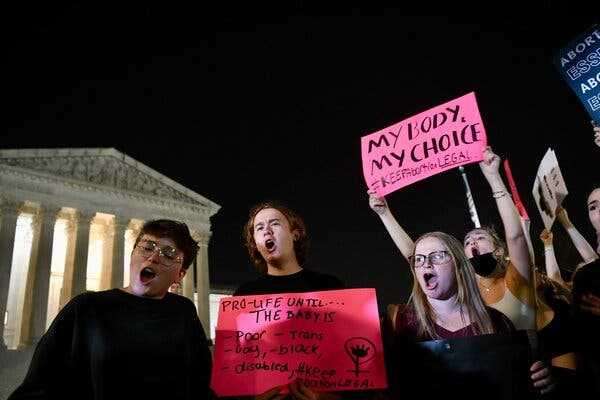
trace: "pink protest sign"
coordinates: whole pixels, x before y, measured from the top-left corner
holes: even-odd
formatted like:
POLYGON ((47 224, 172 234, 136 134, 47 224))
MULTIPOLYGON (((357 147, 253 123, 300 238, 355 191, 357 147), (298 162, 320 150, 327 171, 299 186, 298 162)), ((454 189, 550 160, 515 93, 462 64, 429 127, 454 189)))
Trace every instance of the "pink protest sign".
POLYGON ((387 387, 383 351, 375 289, 348 289, 319 292, 230 297, 221 300, 215 342, 214 363, 211 380, 211 386, 218 396, 240 396, 260 394, 276 386, 283 385, 298 379, 314 391, 338 391, 378 389, 387 387))
POLYGON ((487 145, 487 138, 478 108, 474 92, 461 97, 411 117, 379 131, 362 137, 361 146, 363 173, 369 190, 377 192, 380 197, 418 181, 447 170, 463 165, 483 160, 483 152, 487 145))

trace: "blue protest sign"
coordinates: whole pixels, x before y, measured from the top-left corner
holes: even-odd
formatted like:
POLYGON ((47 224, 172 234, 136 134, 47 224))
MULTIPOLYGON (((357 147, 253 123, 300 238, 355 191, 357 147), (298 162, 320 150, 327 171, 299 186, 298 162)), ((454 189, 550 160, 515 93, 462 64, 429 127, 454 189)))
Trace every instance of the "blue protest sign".
POLYGON ((561 74, 579 98, 594 121, 600 124, 600 26, 596 25, 585 32, 573 40, 564 48, 560 49, 556 55, 555 63, 561 74))

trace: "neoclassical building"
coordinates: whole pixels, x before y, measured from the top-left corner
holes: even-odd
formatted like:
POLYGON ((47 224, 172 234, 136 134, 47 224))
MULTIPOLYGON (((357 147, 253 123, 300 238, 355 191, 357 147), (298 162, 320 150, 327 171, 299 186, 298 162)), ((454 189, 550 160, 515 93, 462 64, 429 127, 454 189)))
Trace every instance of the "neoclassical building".
POLYGON ((168 218, 186 222, 200 245, 197 259, 186 275, 180 293, 196 302, 199 316, 207 332, 209 328, 209 283, 207 250, 211 232, 210 217, 218 211, 220 206, 113 148, 105 149, 62 149, 0 150, 0 317, 0 338, 7 349, 20 349, 34 343, 41 337, 60 309, 74 296, 87 290, 102 290, 129 284, 129 259, 135 238, 145 219, 168 218))

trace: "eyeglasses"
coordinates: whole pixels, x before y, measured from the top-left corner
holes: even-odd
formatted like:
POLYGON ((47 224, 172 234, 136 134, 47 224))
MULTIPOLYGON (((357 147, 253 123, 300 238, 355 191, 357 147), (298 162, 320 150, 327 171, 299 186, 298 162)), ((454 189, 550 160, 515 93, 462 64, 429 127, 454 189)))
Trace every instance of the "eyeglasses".
POLYGON ((451 259, 450 252, 443 250, 431 252, 429 255, 416 254, 409 257, 409 261, 414 268, 418 268, 422 267, 428 263, 428 259, 433 265, 439 265, 443 264, 447 262, 451 259))
POLYGON ((139 254, 146 258, 150 257, 156 252, 158 252, 160 265, 161 264, 167 267, 170 267, 177 263, 182 261, 181 257, 177 256, 177 249, 170 246, 166 246, 160 247, 158 243, 148 240, 142 240, 137 244, 136 249, 138 250, 139 254))

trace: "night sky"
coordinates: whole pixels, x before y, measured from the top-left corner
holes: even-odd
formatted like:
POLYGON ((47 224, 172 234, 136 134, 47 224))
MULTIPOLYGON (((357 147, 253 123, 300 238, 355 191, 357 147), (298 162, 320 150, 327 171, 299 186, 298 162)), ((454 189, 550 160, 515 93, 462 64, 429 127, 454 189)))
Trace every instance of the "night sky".
MULTIPOLYGON (((593 184, 600 182, 600 149, 594 146, 590 118, 551 63, 554 52, 598 20, 588 17, 564 17, 560 10, 545 9, 545 15, 476 18, 458 17, 407 17, 400 10, 344 7, 315 8, 298 1, 273 8, 255 5, 238 8, 230 4, 217 7, 107 1, 35 6, 19 5, 5 15, 10 20, 4 90, 7 101, 0 148, 113 147, 223 206, 212 220, 213 235, 209 249, 211 282, 216 286, 234 286, 256 275, 242 245, 241 232, 250 206, 264 199, 279 199, 304 215, 311 238, 310 267, 340 276, 349 286, 378 288, 380 304, 405 300, 409 292, 410 280, 407 266, 369 206, 360 165, 360 137, 474 90, 491 145, 503 157, 509 157, 518 187, 534 222, 532 232, 541 257, 541 222, 530 193, 538 163, 550 145, 555 149, 570 192, 565 204, 576 225, 591 242, 596 237, 587 219, 585 200, 593 184)), ((438 229, 461 237, 471 225, 459 173, 451 170, 387 196, 392 211, 412 236, 438 229)), ((482 223, 498 225, 499 220, 490 191, 476 164, 467 168, 482 223)), ((557 252, 566 274, 579 261, 562 228, 556 226, 557 252)))

